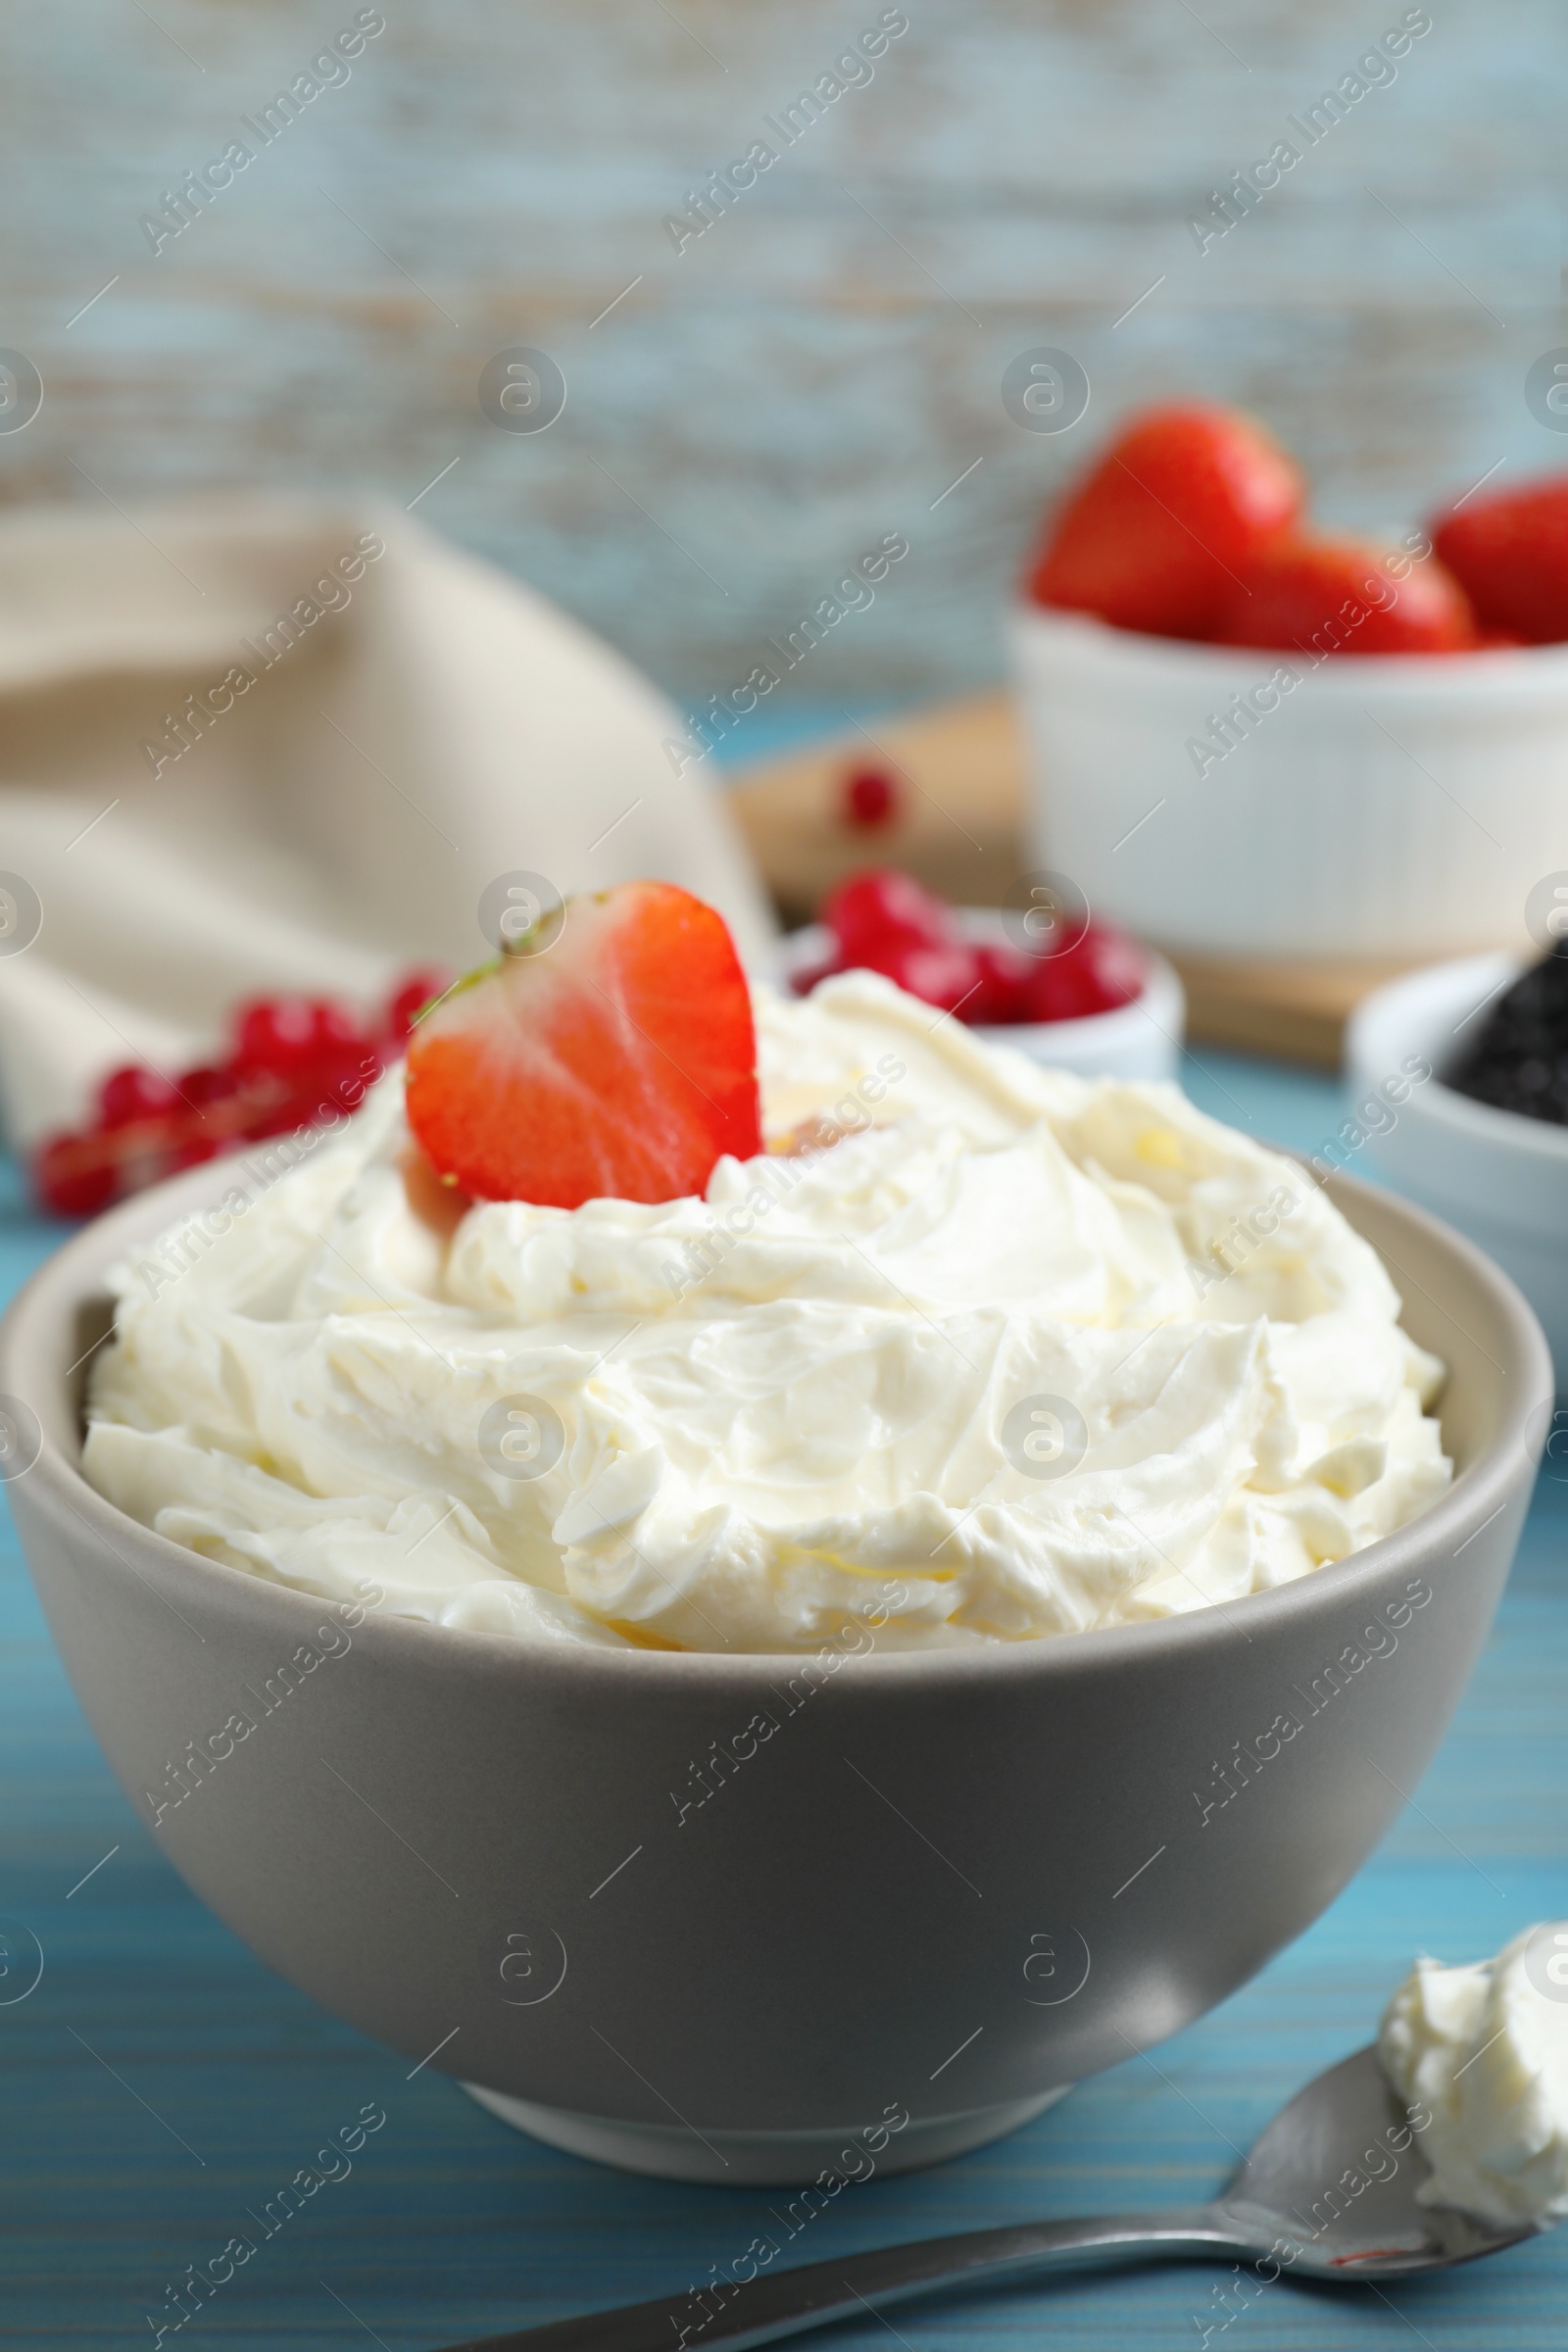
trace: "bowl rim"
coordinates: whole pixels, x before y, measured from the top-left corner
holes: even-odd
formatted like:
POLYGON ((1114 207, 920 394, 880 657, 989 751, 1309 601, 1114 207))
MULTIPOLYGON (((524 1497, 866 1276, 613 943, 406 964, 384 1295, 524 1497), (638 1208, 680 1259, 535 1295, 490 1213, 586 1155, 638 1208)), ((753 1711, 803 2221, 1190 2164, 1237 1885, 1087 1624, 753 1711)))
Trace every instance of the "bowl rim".
MULTIPOLYGON (((1478 648, 1445 654, 1366 654, 1339 662, 1320 656, 1306 669, 1301 683, 1311 682, 1316 695, 1352 704, 1360 695, 1492 702, 1506 700, 1559 700, 1568 687, 1568 642, 1502 648, 1478 648)), ((1014 598, 1007 618, 1015 653, 1021 661, 1045 645, 1070 652, 1077 661, 1099 659, 1107 669, 1126 669, 1188 686, 1202 677, 1258 682, 1269 674, 1264 665, 1305 662, 1305 656, 1289 648, 1235 647, 1165 637, 1117 627, 1087 612, 1039 605, 1022 596, 1014 598)))
MULTIPOLYGON (((1359 1079, 1384 1055, 1371 1050, 1372 1037, 1409 1017, 1404 1034, 1406 1051, 1426 1051, 1416 1033, 1423 1025, 1423 1005, 1435 1013, 1446 998, 1458 998, 1483 979, 1498 974, 1493 994, 1530 967, 1530 959, 1509 950, 1495 950, 1418 966, 1376 989, 1354 1008, 1347 1033, 1347 1059, 1359 1079)), ((1568 1161, 1568 1126, 1536 1119, 1472 1099, 1446 1083, 1435 1061, 1432 1078, 1402 1108, 1405 1116, 1417 1102, 1411 1123, 1428 1122, 1483 1146, 1556 1167, 1568 1161)))
MULTIPOLYGON (((1158 1619, 1080 1633, 956 1647, 840 1653, 829 1670, 832 1640, 803 1651, 662 1651, 526 1640, 368 1609, 355 1630, 355 1640, 457 1669, 680 1695, 697 1687, 754 1702, 777 1680, 852 1668, 861 1690, 897 1690, 912 1682, 955 1693, 1002 1678, 1115 1674, 1116 1664, 1184 1659, 1233 1636, 1239 1608, 1259 1635, 1323 1617, 1402 1570, 1414 1574, 1436 1549, 1467 1544, 1505 1507, 1521 1463, 1540 1453, 1531 1426, 1556 1395, 1550 1355, 1534 1310, 1502 1269, 1443 1221, 1384 1188, 1337 1174, 1324 1187, 1356 1228, 1358 1202, 1408 1227, 1412 1239, 1455 1257, 1490 1294, 1509 1335, 1521 1379, 1504 1381, 1494 1435, 1433 1504, 1388 1537, 1280 1587, 1158 1619)), ((241 1156, 233 1153, 181 1172, 117 1205, 74 1234, 23 1286, 0 1320, 0 1390, 23 1398, 46 1385, 31 1366, 65 1317, 105 1293, 104 1275, 117 1255, 221 1200, 241 1156)), ((305 1639, 322 1610, 350 1606, 207 1558, 142 1525, 99 1494, 44 1429, 39 1456, 10 1486, 30 1488, 55 1519, 73 1518, 141 1581, 125 1550, 140 1551, 159 1582, 228 1618, 270 1613, 305 1639)))

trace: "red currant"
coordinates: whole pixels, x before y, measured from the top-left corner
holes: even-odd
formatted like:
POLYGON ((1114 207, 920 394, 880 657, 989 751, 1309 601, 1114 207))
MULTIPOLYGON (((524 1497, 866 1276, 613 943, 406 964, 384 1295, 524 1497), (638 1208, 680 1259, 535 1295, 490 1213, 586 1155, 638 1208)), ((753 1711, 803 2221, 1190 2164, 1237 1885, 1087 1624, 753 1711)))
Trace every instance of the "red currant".
POLYGON ((235 1070, 227 1065, 198 1065, 180 1074, 177 1089, 188 1104, 203 1108, 210 1104, 229 1101, 241 1091, 242 1080, 235 1070))
POLYGON ((376 1052, 364 1045, 317 1059, 292 1090, 293 1122, 307 1125, 357 1110, 367 1090, 382 1072, 382 1059, 376 1052))
POLYGON ((97 1214, 115 1200, 119 1191, 119 1173, 107 1151, 94 1154, 83 1146, 91 1141, 67 1132, 50 1137, 34 1153, 32 1168, 34 1185, 41 1203, 56 1214, 81 1217, 97 1214))
POLYGON ((1082 1018, 1117 1008, 1142 993, 1145 965, 1136 948, 1124 935, 1092 925, 1072 947, 1058 955, 1039 959, 1026 986, 1024 1018, 1037 1022, 1082 1018))
POLYGON ((836 937, 845 965, 870 965, 872 953, 901 945, 933 948, 951 946, 956 935, 950 908, 912 877, 895 868, 868 868, 849 878, 832 892, 823 906, 822 918, 836 937))
POLYGON ((328 1059, 348 1049, 362 1047, 366 1034, 361 1019, 348 1007, 332 999, 310 1000, 313 1021, 313 1052, 328 1059))
POLYGON ((898 944, 879 952, 879 960, 870 967, 883 973, 909 994, 941 1011, 960 1011, 967 1018, 982 977, 975 950, 962 944, 936 946, 898 944))
POLYGON ((1125 934, 1109 926, 1092 927, 1088 936, 1096 977, 1108 1010, 1134 1001, 1143 994, 1148 978, 1147 959, 1135 942, 1125 934))
POLYGON ((314 1014, 307 1001, 300 999, 257 999, 241 1006, 234 1019, 234 1060, 242 1065, 280 1072, 293 1069, 307 1055, 315 1034, 314 1014))
POLYGON ((99 1094, 100 1119, 105 1128, 116 1128, 136 1120, 164 1116, 182 1107, 179 1090, 169 1080, 151 1069, 127 1064, 113 1071, 103 1082, 99 1094))
POLYGON ((345 1007, 327 999, 281 998, 251 1000, 234 1016, 235 1061, 239 1066, 291 1075, 322 1055, 359 1043, 362 1033, 356 1017, 345 1007))
POLYGON ((863 767, 852 771, 845 779, 842 788, 843 820, 849 825, 863 829, 876 829, 893 821, 899 813, 900 792, 895 780, 882 769, 863 767))
POLYGON ((413 1028, 416 1017, 426 1005, 444 993, 450 984, 450 976, 444 969, 416 969, 406 976, 388 1003, 386 1013, 387 1034, 399 1044, 406 1040, 413 1028))
POLYGON ((964 1020, 981 1025, 1007 1025, 1028 1017, 1023 1009, 1034 967, 1031 957, 1010 946, 997 944, 980 946, 975 952, 981 986, 963 1010, 964 1020))

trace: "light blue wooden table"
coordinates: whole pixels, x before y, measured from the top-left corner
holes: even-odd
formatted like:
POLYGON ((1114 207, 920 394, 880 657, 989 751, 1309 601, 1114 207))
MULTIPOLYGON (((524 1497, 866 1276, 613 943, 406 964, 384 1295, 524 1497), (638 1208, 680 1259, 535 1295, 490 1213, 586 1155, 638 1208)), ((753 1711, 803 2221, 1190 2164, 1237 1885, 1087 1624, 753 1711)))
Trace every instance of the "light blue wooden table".
MULTIPOLYGON (((510 2132, 447 2082, 365 2041, 271 1975, 207 1914, 175 1878, 115 1786, 74 1703, 7 1529, 0 1570, 0 1913, 37 1937, 46 1961, 36 1991, 0 2011, 0 2340, 17 2352, 148 2345, 170 2282, 216 2252, 364 2101, 380 2102, 389 2120, 342 2179, 271 2239, 176 2341, 182 2346, 350 2347, 372 2340, 400 2352, 692 2283, 769 2224, 770 2192, 682 2187, 624 2178, 554 2153, 510 2132)), ((1209 2194, 1276 2105, 1307 2076, 1366 2038, 1388 1989, 1417 1948, 1456 1961, 1491 1951, 1526 1921, 1568 1913, 1568 1486, 1542 1485, 1502 1613, 1451 1733, 1415 1800, 1361 1875, 1316 1928, 1222 2008, 1156 2052, 1099 2077, 1016 2137, 923 2176, 855 2187, 816 2220, 815 2256, 922 2232, 1209 2194)), ((859 2352, 896 2340, 909 2352, 1181 2348, 1208 2340, 1230 2352, 1310 2352, 1421 2344, 1441 2352, 1558 2352, 1568 2337, 1568 2234, 1395 2294, 1273 2284, 1221 2332, 1216 2271, 1176 2267, 907 2308, 820 2340, 859 2352)), ((1315 1148, 1336 1115, 1331 1082, 1204 1053, 1186 1077, 1202 1107, 1281 1142, 1315 1148)), ((60 1238, 27 1210, 9 1171, 0 1198, 0 1287, 8 1293, 60 1238)))

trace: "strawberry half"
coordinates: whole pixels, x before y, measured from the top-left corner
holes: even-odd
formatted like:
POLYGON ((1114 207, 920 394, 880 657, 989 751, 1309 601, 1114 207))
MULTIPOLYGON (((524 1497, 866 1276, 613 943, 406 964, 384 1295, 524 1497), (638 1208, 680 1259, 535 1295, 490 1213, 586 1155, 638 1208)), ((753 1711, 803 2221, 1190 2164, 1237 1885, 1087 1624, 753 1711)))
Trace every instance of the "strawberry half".
POLYGON ((573 1208, 600 1197, 654 1203, 702 1193, 719 1155, 753 1156, 761 1150, 756 1045, 749 988, 726 926, 716 911, 674 885, 641 881, 568 901, 556 944, 530 955, 528 945, 472 974, 416 1025, 408 1050, 407 1103, 411 1126, 435 1168, 473 1197, 573 1208))

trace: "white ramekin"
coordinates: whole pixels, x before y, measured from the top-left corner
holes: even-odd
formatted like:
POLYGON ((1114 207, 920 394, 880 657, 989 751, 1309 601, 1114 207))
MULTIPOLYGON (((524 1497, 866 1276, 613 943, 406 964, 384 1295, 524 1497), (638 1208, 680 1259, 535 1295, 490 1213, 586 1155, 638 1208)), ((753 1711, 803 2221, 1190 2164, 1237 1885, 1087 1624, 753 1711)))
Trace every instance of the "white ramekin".
POLYGON ((1086 615, 1017 608, 1009 630, 1030 763, 1029 840, 1040 864, 1067 875, 1097 912, 1175 950, 1271 957, 1413 956, 1527 945, 1524 901, 1543 875, 1568 868, 1568 646, 1436 657, 1340 655, 1309 669, 1303 656, 1194 645, 1117 630, 1086 615), (1212 722, 1252 695, 1252 723, 1233 719, 1234 747, 1227 751, 1212 722), (1269 682, 1292 667, 1299 682, 1283 694, 1269 682))
MULTIPOLYGON (((1143 993, 1134 1002, 1113 1010, 1077 1019, 1000 1026, 974 1025, 973 1034, 984 1041, 1013 1047, 1045 1064, 1086 1076, 1106 1076, 1136 1081, 1177 1080, 1185 1023, 1185 996, 1179 976, 1163 957, 1145 947, 1148 975, 1143 993)), ((832 952, 832 936, 824 925, 810 925, 788 935, 779 945, 777 971, 785 987, 797 975, 821 965, 832 952)), ((974 944, 1005 944, 1006 934, 1001 909, 956 907, 954 912, 961 932, 974 944)))
POLYGON ((1351 1117, 1367 1136, 1366 1152, 1377 1172, 1402 1194, 1444 1218, 1493 1255, 1525 1294, 1547 1333, 1560 1392, 1568 1393, 1568 1128, 1491 1107, 1441 1083, 1486 1018, 1485 1009, 1524 967, 1523 959, 1506 954, 1458 959, 1418 970, 1377 991, 1355 1010, 1347 1033, 1347 1066, 1353 1088, 1351 1117), (1386 1081, 1413 1054, 1430 1063, 1435 1076, 1412 1089, 1388 1126, 1376 1102, 1386 1081), (1372 1102, 1368 1117, 1356 1108, 1372 1102))

